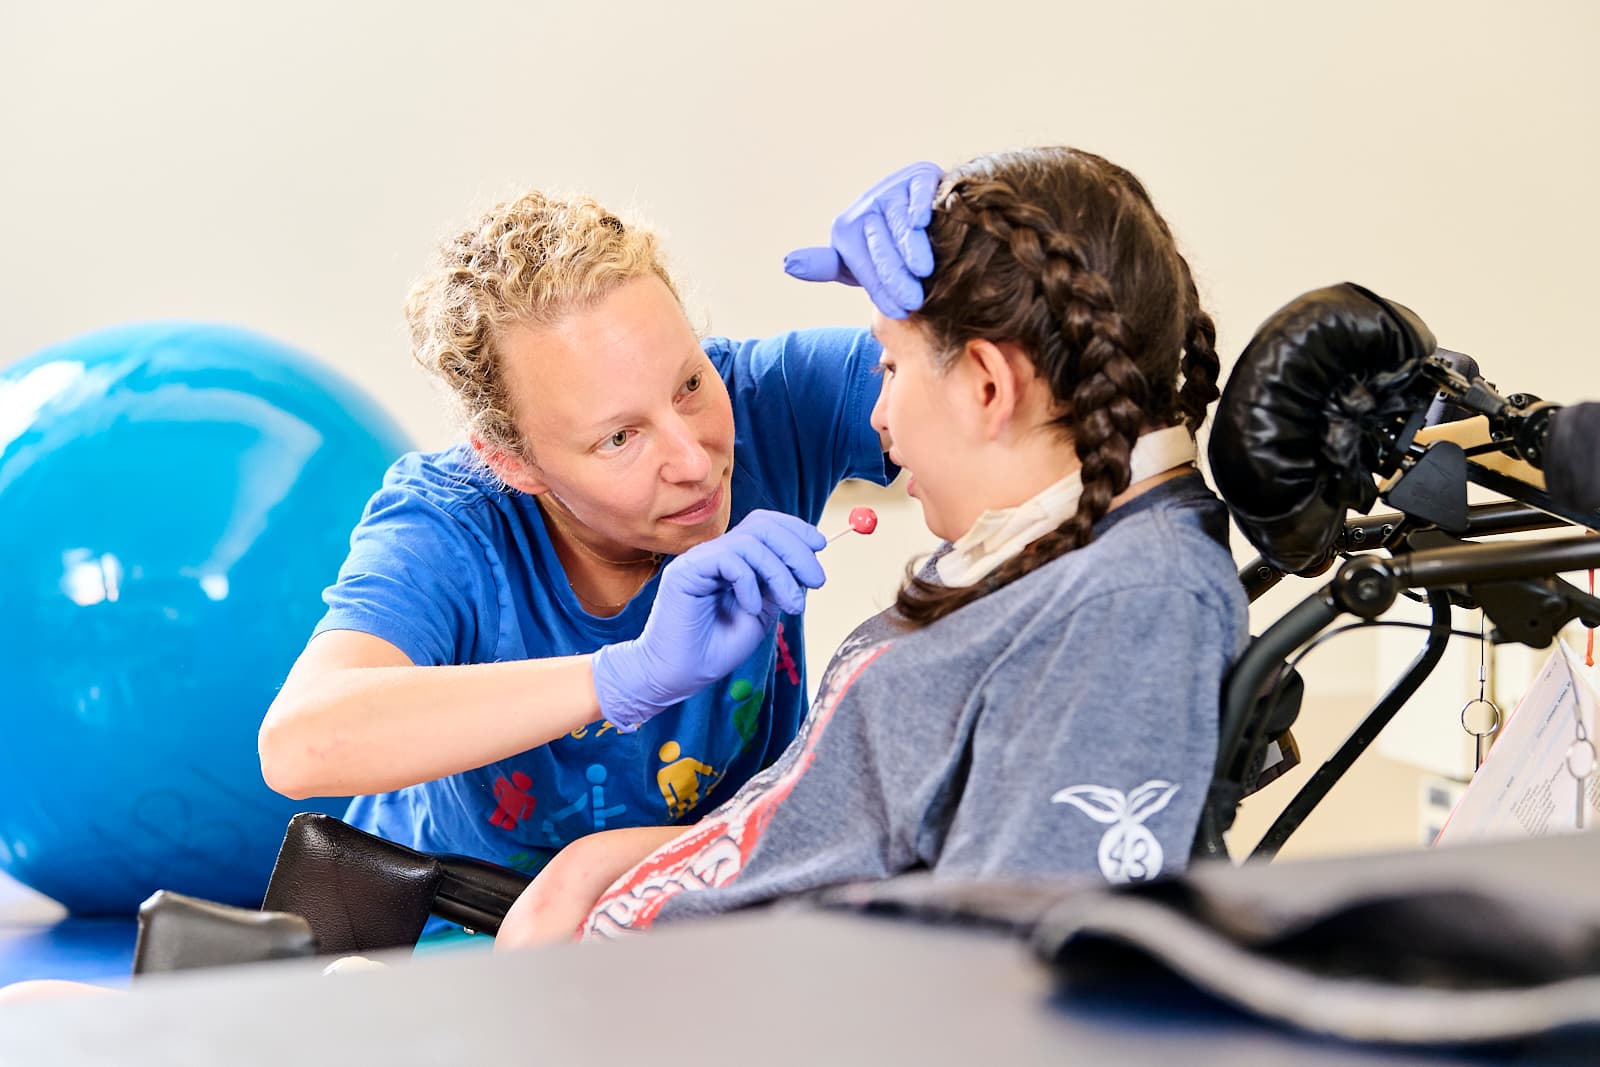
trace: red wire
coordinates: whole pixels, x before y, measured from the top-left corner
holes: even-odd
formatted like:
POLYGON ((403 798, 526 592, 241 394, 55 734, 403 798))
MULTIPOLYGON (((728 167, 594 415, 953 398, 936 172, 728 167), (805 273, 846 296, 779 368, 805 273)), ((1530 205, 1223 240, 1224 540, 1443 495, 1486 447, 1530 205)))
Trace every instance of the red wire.
MULTIPOLYGON (((1585 665, 1591 667, 1595 666, 1594 652, 1595 640, 1595 631, 1591 629, 1587 633, 1585 665)), ((1589 571, 1589 592, 1592 596, 1595 591, 1595 571, 1592 567, 1589 571)))

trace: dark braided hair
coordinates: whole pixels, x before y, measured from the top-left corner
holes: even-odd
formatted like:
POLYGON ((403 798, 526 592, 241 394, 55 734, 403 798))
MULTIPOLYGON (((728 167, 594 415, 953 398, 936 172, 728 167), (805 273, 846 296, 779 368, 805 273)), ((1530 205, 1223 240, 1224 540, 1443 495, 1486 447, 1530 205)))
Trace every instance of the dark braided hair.
POLYGON ((1182 422, 1194 433, 1218 394, 1214 323, 1200 306, 1191 272, 1143 186, 1132 174, 1096 155, 1068 148, 1034 148, 980 157, 950 172, 929 228, 936 267, 924 284, 925 302, 913 318, 946 368, 972 339, 1015 343, 1025 351, 1057 401, 1053 425, 1070 436, 1081 464, 1082 493, 1076 513, 972 586, 947 587, 910 574, 896 601, 899 613, 916 624, 930 623, 1091 541, 1093 526, 1130 483, 1130 456, 1136 439, 1145 431, 1182 422))

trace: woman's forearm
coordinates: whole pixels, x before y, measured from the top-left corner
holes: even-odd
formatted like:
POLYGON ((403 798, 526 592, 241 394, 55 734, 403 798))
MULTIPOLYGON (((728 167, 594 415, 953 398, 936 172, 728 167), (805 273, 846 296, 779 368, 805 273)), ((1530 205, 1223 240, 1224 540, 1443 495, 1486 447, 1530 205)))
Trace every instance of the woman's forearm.
POLYGON ((548 742, 601 717, 588 655, 537 660, 462 666, 352 666, 293 673, 266 716, 260 732, 259 749, 264 779, 271 788, 293 798, 374 793, 400 788, 475 768, 548 742))

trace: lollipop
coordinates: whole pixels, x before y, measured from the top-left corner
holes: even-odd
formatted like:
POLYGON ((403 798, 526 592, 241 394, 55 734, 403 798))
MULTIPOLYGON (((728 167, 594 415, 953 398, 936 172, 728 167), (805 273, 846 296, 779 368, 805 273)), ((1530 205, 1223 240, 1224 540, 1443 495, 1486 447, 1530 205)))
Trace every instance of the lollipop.
POLYGON ((848 517, 849 525, 847 529, 841 531, 828 540, 829 544, 848 533, 852 531, 864 535, 871 535, 877 527, 878 517, 872 508, 864 506, 858 506, 851 510, 848 517))

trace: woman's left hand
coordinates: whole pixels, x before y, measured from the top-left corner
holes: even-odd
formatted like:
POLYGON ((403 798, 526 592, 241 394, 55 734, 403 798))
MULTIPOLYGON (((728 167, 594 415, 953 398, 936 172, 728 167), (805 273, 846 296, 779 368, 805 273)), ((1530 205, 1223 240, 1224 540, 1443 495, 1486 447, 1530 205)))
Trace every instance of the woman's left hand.
POLYGON ((807 247, 790 252, 785 260, 785 272, 806 281, 834 281, 864 287, 876 307, 889 318, 903 319, 923 304, 922 279, 933 273, 933 251, 925 230, 932 219, 932 205, 944 172, 935 164, 921 161, 903 168, 879 181, 834 221, 828 247, 807 247))

